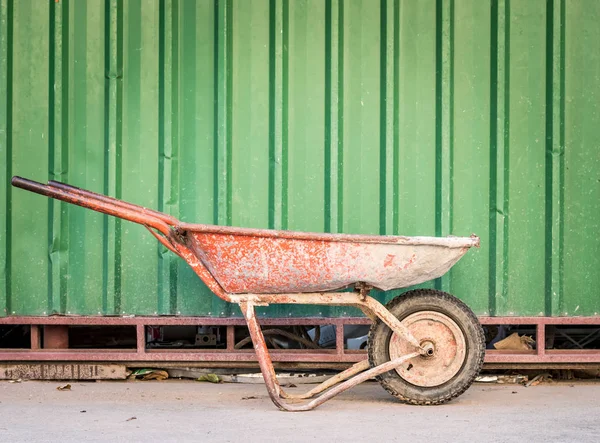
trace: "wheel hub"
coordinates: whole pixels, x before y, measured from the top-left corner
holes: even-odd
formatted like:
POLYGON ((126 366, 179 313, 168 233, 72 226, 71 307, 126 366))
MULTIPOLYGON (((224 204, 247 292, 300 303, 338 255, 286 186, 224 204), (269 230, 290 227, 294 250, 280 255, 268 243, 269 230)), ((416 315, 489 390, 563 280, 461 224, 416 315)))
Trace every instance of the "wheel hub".
POLYGON ((435 347, 433 343, 427 340, 420 342, 420 345, 423 351, 422 356, 427 358, 428 357, 432 357, 435 353, 435 347))
MULTIPOLYGON (((432 387, 441 385, 452 379, 462 367, 466 356, 466 341, 463 333, 455 321, 445 314, 433 311, 420 311, 406 317, 402 322, 419 342, 424 354, 407 362, 396 368, 397 373, 405 380, 414 385, 424 387, 432 387)), ((394 359, 415 351, 414 347, 395 333, 391 336, 389 348, 390 358, 394 359)))

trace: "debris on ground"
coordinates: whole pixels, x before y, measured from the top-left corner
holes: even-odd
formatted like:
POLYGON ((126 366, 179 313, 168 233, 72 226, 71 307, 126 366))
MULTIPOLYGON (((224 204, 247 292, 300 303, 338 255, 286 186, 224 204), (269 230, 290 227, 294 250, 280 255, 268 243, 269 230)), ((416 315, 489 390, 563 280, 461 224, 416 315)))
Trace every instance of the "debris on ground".
POLYGON ((505 375, 503 376, 499 376, 498 383, 501 384, 523 384, 527 382, 528 380, 528 376, 524 375, 505 375))
POLYGON ((71 384, 65 384, 67 385, 59 386, 56 389, 60 391, 70 391, 71 389, 71 384))
POLYGON ((220 383, 221 381, 219 377, 215 374, 204 374, 202 375, 196 379, 196 381, 207 382, 216 383, 220 383))
POLYGON ((22 379, 18 378, 20 379, 13 380, 9 380, 9 383, 21 383, 22 381, 22 379))
POLYGON ((475 382, 486 383, 496 383, 498 379, 498 376, 494 375, 480 375, 475 378, 475 382))
POLYGON ((242 397, 241 400, 246 400, 257 399, 257 397, 255 396, 245 396, 247 397, 242 397))
POLYGON ((548 373, 544 373, 536 376, 530 381, 529 382, 525 384, 525 387, 535 386, 543 382, 543 381, 547 381, 551 379, 553 377, 548 373))
POLYGON ((131 417, 126 420, 126 422, 130 421, 135 420, 138 418, 134 416, 131 417))
MULTIPOLYGON (((241 372, 240 370, 228 369, 223 370, 215 368, 210 369, 177 367, 178 368, 167 368, 170 378, 184 378, 196 380, 209 374, 213 374, 219 377, 220 382, 229 383, 260 384, 264 384, 264 379, 261 372, 241 372)), ((331 377, 333 371, 320 371, 277 372, 277 379, 282 387, 294 387, 291 385, 310 384, 319 384, 331 377)))
POLYGON ((521 336, 516 332, 509 336, 504 339, 499 341, 494 344, 494 348, 498 350, 532 350, 535 343, 535 340, 531 337, 525 335, 521 336))
POLYGON ((528 382, 528 376, 524 375, 481 375, 475 378, 475 382, 485 383, 508 384, 522 384, 528 382))
POLYGON ((140 369, 133 372, 129 377, 131 379, 140 379, 144 381, 151 380, 157 380, 161 381, 169 378, 169 375, 167 371, 155 369, 140 369))

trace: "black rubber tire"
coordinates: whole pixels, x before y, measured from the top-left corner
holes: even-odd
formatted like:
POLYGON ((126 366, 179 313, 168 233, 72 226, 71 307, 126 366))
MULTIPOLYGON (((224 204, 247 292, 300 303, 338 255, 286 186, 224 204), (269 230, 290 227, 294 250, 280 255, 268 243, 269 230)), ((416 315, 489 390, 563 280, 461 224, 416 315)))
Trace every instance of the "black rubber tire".
MULTIPOLYGON (((459 396, 467 390, 481 370, 485 353, 485 340, 482 328, 477 318, 467 305, 455 297, 445 292, 429 289, 422 289, 410 291, 391 300, 386 306, 390 312, 400 320, 414 313, 421 311, 435 311, 450 317, 458 326, 463 333, 467 349, 462 367, 458 371, 451 379, 440 385, 432 387, 416 386, 403 379, 395 369, 380 375, 377 379, 384 389, 404 403, 415 405, 437 405, 445 403, 459 396)), ((372 326, 369 333, 368 348, 369 361, 372 368, 390 360, 389 346, 392 330, 384 323, 378 319, 372 326)))

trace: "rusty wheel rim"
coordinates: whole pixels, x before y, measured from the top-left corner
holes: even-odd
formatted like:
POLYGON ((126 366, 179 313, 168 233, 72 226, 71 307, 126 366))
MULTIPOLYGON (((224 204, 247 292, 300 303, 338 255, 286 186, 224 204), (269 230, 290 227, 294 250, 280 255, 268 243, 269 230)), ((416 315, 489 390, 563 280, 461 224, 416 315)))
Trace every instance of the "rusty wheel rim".
MULTIPOLYGON (((456 322, 447 315, 434 311, 420 311, 406 317, 402 322, 419 342, 429 352, 425 355, 416 357, 396 368, 396 372, 406 381, 416 386, 425 387, 433 387, 441 385, 452 379, 459 371, 464 363, 466 355, 466 342, 464 334, 456 322)), ((415 351, 414 347, 394 333, 390 340, 389 349, 390 359, 394 359, 415 351)))

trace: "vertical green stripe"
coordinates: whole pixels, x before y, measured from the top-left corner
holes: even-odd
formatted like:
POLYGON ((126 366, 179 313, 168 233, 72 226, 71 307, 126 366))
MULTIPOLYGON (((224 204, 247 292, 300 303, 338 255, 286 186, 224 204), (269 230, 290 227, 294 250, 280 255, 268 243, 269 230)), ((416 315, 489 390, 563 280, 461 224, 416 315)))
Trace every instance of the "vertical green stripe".
MULTIPOLYGON (((510 9, 510 0, 505 0, 504 15, 504 64, 503 107, 504 111, 503 120, 503 134, 498 135, 503 143, 503 204, 502 208, 503 220, 502 227, 503 231, 502 248, 502 274, 497 276, 497 280, 501 280, 503 285, 502 296, 502 300, 507 300, 509 289, 508 283, 509 261, 509 213, 509 188, 510 142, 510 24, 511 20, 510 9)), ((495 309, 499 308, 497 301, 495 309)))
MULTIPOLYGON (((435 133, 435 143, 436 149, 435 162, 435 236, 441 236, 441 219, 442 191, 441 186, 442 152, 442 133, 443 129, 442 122, 443 90, 442 92, 443 46, 443 0, 436 0, 436 21, 435 28, 436 42, 435 46, 436 60, 436 75, 435 88, 436 92, 435 121, 436 126, 435 133)), ((436 282, 436 287, 440 286, 436 282)))
MULTIPOLYGON (((62 45, 68 53, 68 57, 62 60, 63 70, 67 75, 63 82, 62 115, 62 130, 56 125, 57 130, 63 135, 61 144, 63 169, 55 168, 56 179, 101 193, 104 186, 104 172, 103 163, 105 147, 104 133, 105 129, 105 85, 107 73, 105 69, 105 4, 101 2, 70 1, 68 7, 68 27, 63 26, 62 45)), ((63 203, 59 213, 65 218, 61 223, 60 244, 61 264, 69 265, 67 269, 61 272, 61 283, 65 282, 61 294, 66 304, 66 312, 72 314, 92 313, 97 315, 102 313, 103 284, 103 217, 95 212, 63 203)), ((67 15, 63 14, 63 23, 67 22, 67 15)))
MULTIPOLYGON (((112 0, 106 3, 105 19, 106 39, 105 53, 107 77, 105 87, 105 104, 106 108, 105 123, 104 194, 121 198, 121 166, 123 101, 123 7, 122 0, 112 0)), ((103 265, 104 269, 103 284, 104 288, 103 307, 104 314, 120 314, 121 308, 121 220, 104 215, 104 248, 103 265)))
MULTIPOLYGON (((159 123, 158 128, 159 144, 158 199, 159 211, 179 216, 178 173, 178 162, 179 154, 178 150, 179 132, 178 122, 179 110, 179 26, 180 12, 179 3, 171 0, 161 0, 159 11, 159 67, 158 71, 159 79, 158 109, 159 123)), ((158 247, 158 284, 159 288, 157 304, 157 310, 159 314, 176 314, 178 310, 178 264, 174 255, 159 243, 158 247)))
MULTIPOLYGON (((109 168, 109 178, 110 176, 110 170, 114 171, 114 174, 109 182, 109 190, 111 181, 114 185, 114 191, 113 195, 117 198, 122 198, 122 163, 123 131, 123 80, 124 76, 123 67, 123 35, 124 29, 123 24, 124 10, 122 0, 117 0, 116 17, 116 62, 117 72, 114 81, 116 84, 116 100, 115 113, 113 122, 116 129, 115 134, 114 156, 111 156, 113 168, 109 168)), ((122 311, 121 301, 122 286, 121 282, 122 274, 122 219, 116 219, 114 225, 114 311, 119 315, 122 311)))
POLYGON ((269 222, 269 228, 282 229, 287 229, 288 159, 287 129, 288 87, 288 51, 289 29, 289 7, 288 0, 270 0, 269 35, 269 222))
MULTIPOLYGON (((435 199, 436 236, 446 236, 452 233, 452 194, 453 128, 453 104, 454 68, 453 64, 454 56, 454 0, 443 1, 438 0, 436 6, 436 162, 435 180, 436 184, 435 199)), ((450 287, 450 273, 435 281, 436 288, 448 291, 450 287)))
POLYGON ((344 159, 344 113, 344 36, 344 1, 338 0, 338 15, 337 66, 337 107, 337 160, 336 164, 337 172, 336 194, 337 208, 337 221, 336 232, 343 232, 344 212, 344 203, 343 199, 344 181, 343 165, 344 159))
POLYGON ((565 121, 566 117, 565 108, 565 102, 566 90, 565 85, 566 81, 565 76, 566 68, 566 52, 565 48, 566 42, 566 0, 561 0, 560 5, 560 100, 559 104, 560 108, 560 120, 559 143, 561 154, 560 158, 559 189, 559 199, 560 203, 559 214, 560 219, 558 237, 559 235, 559 257, 558 264, 559 270, 558 275, 559 283, 558 281, 559 290, 558 305, 552 315, 564 311, 564 300, 565 296, 564 283, 564 269, 565 249, 564 245, 565 229, 565 148, 565 121))
POLYGON ((231 205, 232 192, 231 161, 231 122, 232 66, 232 15, 233 11, 231 0, 216 0, 215 13, 215 57, 216 61, 215 66, 215 164, 216 171, 214 187, 215 191, 214 197, 215 205, 214 223, 220 225, 230 225, 232 220, 231 205))
POLYGON ((401 4, 399 0, 395 0, 393 8, 394 31, 393 46, 393 128, 393 195, 392 210, 393 214, 391 235, 400 235, 400 225, 399 200, 400 189, 399 184, 400 164, 399 160, 400 154, 400 108, 399 104, 400 98, 399 94, 400 88, 400 16, 401 4))
MULTIPOLYGON (((56 10, 62 6, 50 3, 49 6, 49 28, 48 39, 49 43, 48 88, 48 157, 49 175, 52 175, 55 168, 55 138, 58 138, 58 143, 60 147, 60 128, 56 132, 55 123, 57 115, 60 125, 60 107, 57 108, 56 101, 56 89, 60 97, 62 83, 62 79, 60 76, 60 67, 59 70, 58 82, 56 78, 56 73, 55 59, 60 60, 62 55, 61 50, 61 45, 57 48, 57 39, 55 35, 57 24, 60 32, 60 26, 61 14, 56 14, 56 10)), ((53 268, 53 264, 59 255, 54 252, 53 244, 55 240, 55 232, 54 227, 55 223, 61 223, 56 221, 54 212, 55 200, 49 198, 46 202, 48 209, 47 229, 48 233, 48 247, 49 259, 47 263, 47 301, 46 312, 55 314, 61 311, 54 311, 54 306, 59 306, 54 300, 54 293, 58 292, 53 283, 55 280, 58 287, 59 280, 55 278, 53 268)), ((54 271, 58 272, 61 267, 55 266, 54 271)))
POLYGON ((10 181, 12 174, 12 120, 13 72, 13 0, 1 0, 0 5, 0 193, 3 197, 0 202, 0 243, 0 316, 10 315, 12 311, 11 272, 12 214, 12 188, 10 181))
MULTIPOLYGON (((58 3, 51 3, 49 9, 49 71, 48 94, 49 107, 48 120, 48 162, 49 166, 48 179, 63 181, 67 180, 68 164, 69 126, 69 62, 70 58, 69 47, 69 0, 58 3)), ((58 200, 48 199, 48 252, 49 256, 48 265, 48 301, 47 312, 60 313, 67 313, 68 275, 68 211, 67 204, 58 200)))
POLYGON ((498 5, 498 0, 492 0, 491 9, 490 44, 491 51, 490 62, 490 174, 489 197, 490 217, 489 240, 490 244, 489 255, 489 295, 488 308, 491 316, 496 312, 497 276, 497 246, 498 234, 497 230, 498 212, 497 207, 498 197, 497 193, 498 185, 498 170, 500 166, 498 158, 498 134, 497 130, 498 124, 498 53, 499 28, 498 5))
MULTIPOLYGON (((158 128, 158 210, 165 213, 165 127, 168 123, 166 121, 165 98, 165 79, 167 68, 165 61, 165 41, 167 37, 165 27, 166 16, 172 12, 171 4, 167 12, 166 0, 159 0, 159 21, 158 68, 158 118, 159 116, 158 128)), ((169 280, 167 259, 164 255, 165 248, 159 243, 156 245, 158 250, 157 283, 158 288, 157 307, 157 312, 161 313, 166 311, 166 307, 165 294, 168 293, 168 284, 169 280)))
POLYGON ((547 86, 546 93, 547 125, 546 144, 547 154, 546 175, 547 228, 546 253, 547 277, 546 300, 546 315, 558 315, 562 311, 564 251, 564 102, 565 93, 564 89, 565 23, 565 0, 556 0, 547 4, 547 58, 547 86))
POLYGON ((508 222, 509 218, 508 207, 509 178, 508 174, 509 156, 509 53, 510 23, 509 0, 494 0, 492 3, 491 16, 490 102, 490 213, 489 292, 488 307, 490 315, 495 315, 499 309, 504 309, 507 297, 508 285, 507 275, 508 271, 508 222))
MULTIPOLYGON (((168 213, 179 216, 180 187, 179 176, 179 163, 180 155, 179 142, 180 128, 179 124, 180 108, 180 73, 179 68, 180 60, 179 53, 180 19, 181 15, 179 2, 172 2, 170 38, 171 42, 171 57, 169 70, 169 63, 165 63, 164 68, 171 81, 170 95, 171 99, 170 113, 165 112, 165 125, 170 116, 171 124, 167 126, 167 131, 165 135, 165 157, 170 160, 170 167, 165 169, 171 180, 165 180, 165 189, 169 191, 165 202, 168 213), (170 140, 170 152, 168 149, 167 140, 170 140)), ((178 258, 165 249, 163 253, 168 258, 169 272, 169 314, 179 313, 178 274, 178 258)), ((165 86, 165 95, 169 91, 165 86)))
MULTIPOLYGON (((171 75, 169 71, 170 65, 165 61, 171 57, 165 54, 166 40, 172 38, 171 30, 169 26, 169 35, 167 36, 166 24, 172 11, 171 3, 167 4, 166 0, 159 0, 159 14, 158 77, 158 115, 159 119, 158 132, 158 210, 166 213, 165 194, 169 195, 169 190, 165 190, 165 169, 166 151, 170 151, 170 147, 166 146, 168 138, 164 134, 171 129, 165 127, 171 123, 170 116, 170 92, 165 84, 167 81, 170 86, 171 75), (169 103, 165 104, 168 99, 169 103)), ((165 298, 169 291, 169 282, 170 282, 168 257, 166 253, 167 249, 162 244, 157 243, 158 262, 157 275, 158 295, 156 308, 158 313, 169 312, 165 298)))
POLYGON ((332 35, 332 0, 326 0, 325 7, 325 58, 324 62, 325 70, 324 74, 325 82, 324 116, 325 120, 324 129, 324 225, 324 232, 331 232, 332 218, 332 207, 335 200, 331 195, 332 181, 332 172, 336 169, 332 162, 332 140, 335 136, 332 133, 332 120, 335 120, 334 115, 332 119, 333 110, 332 103, 332 72, 333 68, 332 51, 333 40, 332 35))
POLYGON ((325 223, 324 232, 341 232, 342 224, 343 169, 342 165, 343 159, 343 33, 343 2, 339 0, 327 0, 325 12, 326 27, 325 32, 325 155, 324 179, 325 223))
POLYGON ((502 200, 501 189, 503 190, 502 182, 499 176, 504 167, 504 157, 498 155, 498 145, 500 141, 498 137, 498 126, 501 115, 500 107, 505 104, 498 99, 500 86, 498 82, 499 70, 504 70, 505 66, 500 66, 499 58, 501 53, 500 45, 502 40, 499 35, 501 31, 504 17, 500 18, 499 0, 492 0, 490 27, 490 197, 490 235, 489 240, 490 244, 489 269, 489 291, 488 304, 489 314, 493 316, 496 311, 496 300, 498 292, 498 243, 503 231, 498 226, 499 215, 501 220, 504 215, 498 208, 498 202, 502 200))
MULTIPOLYGON (((443 218, 446 225, 444 235, 449 235, 453 233, 453 220, 452 207, 454 200, 454 182, 453 178, 454 158, 454 86, 455 82, 454 77, 454 53, 455 35, 454 37, 455 23, 454 9, 455 1, 450 1, 449 34, 449 50, 448 99, 447 138, 446 144, 448 152, 445 157, 444 168, 446 174, 444 184, 447 189, 447 193, 445 199, 447 203, 447 210, 443 218)), ((448 285, 445 289, 449 289, 449 280, 448 285)), ((451 274, 447 275, 450 279, 451 274)))
MULTIPOLYGON (((68 177, 69 159, 69 151, 71 130, 69 109, 70 85, 71 78, 70 71, 71 53, 70 46, 71 42, 70 11, 70 0, 62 2, 61 17, 61 33, 56 35, 61 40, 62 53, 61 64, 62 90, 60 107, 61 123, 61 134, 60 153, 56 158, 60 170, 52 171, 54 177, 59 181, 66 181, 68 177)), ((59 238, 60 262, 57 276, 60 280, 59 288, 60 294, 60 311, 63 313, 67 312, 67 299, 69 292, 69 263, 68 259, 69 241, 68 216, 67 202, 58 202, 55 208, 59 213, 57 234, 59 238)), ((85 25, 85 16, 83 26, 85 25)))
POLYGON ((546 152, 545 171, 545 212, 545 305, 545 315, 550 315, 552 312, 552 306, 553 292, 556 288, 553 284, 553 252, 554 241, 553 230, 553 211, 554 205, 553 198, 553 183, 554 113, 553 103, 554 71, 554 7, 553 0, 546 0, 546 63, 545 72, 546 76, 545 83, 545 148, 546 152))
POLYGON ((380 30, 380 95, 379 100, 380 114, 379 141, 380 145, 379 162, 379 220, 379 232, 382 236, 386 233, 387 193, 387 181, 389 176, 386 165, 387 163, 387 140, 388 136, 387 131, 387 94, 388 90, 387 79, 387 65, 388 61, 387 52, 388 37, 387 26, 387 4, 386 0, 380 0, 380 22, 379 26, 380 30))
MULTIPOLYGON (((112 95, 111 69, 113 68, 112 57, 112 36, 111 31, 114 25, 111 26, 112 18, 110 1, 106 1, 104 15, 105 22, 104 33, 105 45, 104 49, 105 57, 105 67, 104 104, 104 109, 105 113, 104 118, 104 158, 103 167, 104 171, 103 184, 103 193, 107 195, 108 187, 108 169, 110 161, 110 146, 113 135, 113 129, 109 123, 111 117, 110 106, 112 103, 111 95, 112 95)), ((109 271, 109 262, 108 245, 111 227, 109 217, 104 214, 103 221, 102 276, 102 283, 103 287, 102 296, 102 313, 106 315, 109 311, 109 288, 112 277, 109 271)))
POLYGON ((397 3, 393 0, 382 0, 380 14, 381 26, 380 59, 380 167, 382 176, 380 180, 380 235, 392 234, 397 228, 395 221, 396 215, 394 211, 394 206, 397 201, 397 159, 398 153, 396 149, 398 143, 396 138, 397 134, 397 89, 396 76, 397 32, 396 9, 397 3))
POLYGON ((281 43, 282 69, 281 75, 282 89, 281 132, 281 224, 281 229, 288 229, 288 220, 289 216, 288 209, 288 202, 289 164, 288 159, 289 155, 288 150, 288 124, 289 96, 289 4, 289 0, 282 0, 282 39, 281 43))

